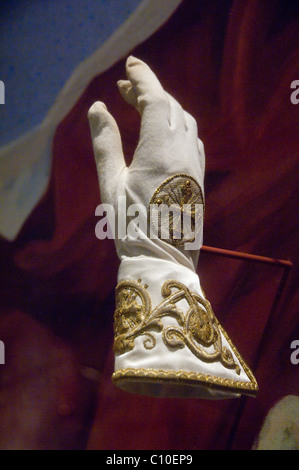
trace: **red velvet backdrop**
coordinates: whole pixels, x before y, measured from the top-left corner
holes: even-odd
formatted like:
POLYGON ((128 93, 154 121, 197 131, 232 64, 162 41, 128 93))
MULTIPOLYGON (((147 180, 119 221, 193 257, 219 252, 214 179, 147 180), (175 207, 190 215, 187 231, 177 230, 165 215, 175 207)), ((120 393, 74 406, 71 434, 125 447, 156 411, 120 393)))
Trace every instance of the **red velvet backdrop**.
POLYGON ((271 323, 267 322, 282 273, 280 268, 222 258, 202 253, 198 268, 204 288, 215 312, 243 356, 255 372, 260 388, 257 398, 212 402, 197 400, 156 399, 129 395, 115 388, 110 381, 113 365, 112 351, 114 291, 118 262, 112 241, 98 241, 95 236, 95 208, 100 203, 96 172, 86 112, 95 100, 102 100, 118 121, 128 162, 138 141, 139 117, 119 96, 115 81, 125 77, 123 60, 94 80, 57 130, 54 141, 52 175, 48 192, 30 217, 14 244, 2 240, 0 245, 2 265, 0 335, 6 346, 6 366, 0 370, 0 393, 4 402, 1 419, 7 437, 0 433, 0 442, 20 442, 19 447, 36 448, 140 449, 250 449, 266 414, 274 403, 284 395, 299 393, 298 367, 290 362, 290 342, 299 338, 298 323, 298 166, 299 107, 290 102, 291 82, 299 78, 299 10, 297 2, 288 0, 208 1, 185 0, 168 23, 131 53, 147 62, 157 73, 163 85, 197 120, 206 151, 206 211, 204 244, 278 258, 291 259, 294 264, 283 299, 271 323), (24 425, 29 415, 37 417, 34 423, 24 425), (9 400, 13 392, 15 407, 9 400), (38 379, 45 374, 47 381, 38 379))

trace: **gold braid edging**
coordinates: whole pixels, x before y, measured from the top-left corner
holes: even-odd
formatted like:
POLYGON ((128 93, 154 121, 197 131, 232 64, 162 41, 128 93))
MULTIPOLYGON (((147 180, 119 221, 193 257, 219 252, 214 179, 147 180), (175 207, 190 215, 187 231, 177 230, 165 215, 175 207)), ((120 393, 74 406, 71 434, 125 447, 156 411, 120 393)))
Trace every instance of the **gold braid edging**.
POLYGON ((112 381, 117 385, 121 386, 121 384, 130 381, 135 382, 137 381, 142 382, 178 384, 183 384, 192 386, 198 386, 199 384, 206 387, 226 391, 240 393, 250 396, 256 396, 258 390, 258 386, 254 378, 251 382, 243 382, 225 378, 211 376, 199 373, 182 371, 171 370, 139 369, 127 368, 116 371, 112 376, 112 381))

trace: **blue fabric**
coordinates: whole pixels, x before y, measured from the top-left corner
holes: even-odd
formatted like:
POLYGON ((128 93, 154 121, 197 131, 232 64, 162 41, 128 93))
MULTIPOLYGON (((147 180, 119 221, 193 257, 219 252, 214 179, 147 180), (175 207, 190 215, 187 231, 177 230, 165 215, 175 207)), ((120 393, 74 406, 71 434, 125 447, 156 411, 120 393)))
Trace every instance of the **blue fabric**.
POLYGON ((0 105, 0 146, 13 140, 30 130, 42 121, 57 95, 78 64, 93 53, 131 14, 142 0, 40 0, 36 1, 26 0, 1 0, 0 7, 0 78, 5 84, 5 105, 0 105))

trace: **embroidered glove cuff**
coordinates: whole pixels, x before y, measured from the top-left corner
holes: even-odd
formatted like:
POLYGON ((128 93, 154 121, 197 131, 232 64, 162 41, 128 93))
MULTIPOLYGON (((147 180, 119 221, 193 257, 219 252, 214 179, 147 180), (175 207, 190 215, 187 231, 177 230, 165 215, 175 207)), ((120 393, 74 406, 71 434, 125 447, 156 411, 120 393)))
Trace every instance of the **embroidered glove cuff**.
POLYGON ((162 397, 193 397, 215 399, 237 397, 241 394, 256 395, 258 388, 256 381, 252 373, 217 320, 201 288, 197 274, 185 267, 163 260, 143 256, 125 259, 121 262, 116 290, 116 305, 114 321, 115 339, 114 343, 115 361, 115 371, 112 378, 116 385, 129 392, 162 397))

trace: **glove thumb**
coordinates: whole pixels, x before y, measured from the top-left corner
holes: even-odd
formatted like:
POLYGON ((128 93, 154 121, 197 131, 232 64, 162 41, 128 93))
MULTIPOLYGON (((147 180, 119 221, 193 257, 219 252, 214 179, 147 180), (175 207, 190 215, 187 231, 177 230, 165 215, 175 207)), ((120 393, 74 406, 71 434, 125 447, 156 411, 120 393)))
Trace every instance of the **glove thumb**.
POLYGON ((91 134, 94 153, 98 175, 102 202, 112 203, 114 193, 118 185, 121 174, 126 167, 122 146, 121 137, 116 121, 108 111, 104 103, 98 101, 92 105, 88 112, 88 116, 91 134))

